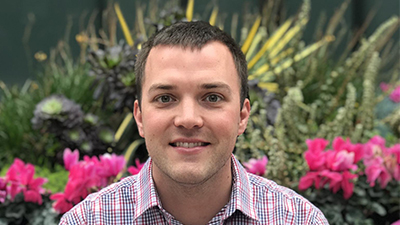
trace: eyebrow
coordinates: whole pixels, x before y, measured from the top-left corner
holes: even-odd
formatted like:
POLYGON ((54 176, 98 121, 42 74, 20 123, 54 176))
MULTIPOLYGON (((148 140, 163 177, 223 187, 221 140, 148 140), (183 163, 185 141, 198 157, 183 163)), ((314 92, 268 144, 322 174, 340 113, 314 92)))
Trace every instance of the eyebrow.
POLYGON ((174 85, 162 84, 153 84, 149 89, 149 91, 147 92, 151 93, 152 91, 161 90, 172 90, 178 88, 174 85))
POLYGON ((229 93, 231 92, 231 88, 226 83, 220 82, 215 82, 211 83, 205 83, 200 85, 199 84, 200 88, 205 89, 226 89, 229 93))
MULTIPOLYGON (((214 82, 212 83, 207 83, 201 84, 197 87, 199 87, 202 89, 224 89, 228 91, 230 93, 231 91, 230 86, 222 82, 214 82)), ((177 89, 177 86, 168 84, 156 83, 157 84, 153 84, 149 89, 148 93, 150 93, 157 90, 172 90, 177 89)))

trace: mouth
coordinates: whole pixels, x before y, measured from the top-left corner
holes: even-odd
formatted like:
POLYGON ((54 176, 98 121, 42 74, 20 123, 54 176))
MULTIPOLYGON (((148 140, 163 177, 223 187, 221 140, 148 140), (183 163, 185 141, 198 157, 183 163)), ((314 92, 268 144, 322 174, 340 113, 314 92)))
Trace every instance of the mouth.
POLYGON ((210 144, 211 143, 205 142, 173 142, 168 144, 173 147, 192 148, 206 146, 210 144))

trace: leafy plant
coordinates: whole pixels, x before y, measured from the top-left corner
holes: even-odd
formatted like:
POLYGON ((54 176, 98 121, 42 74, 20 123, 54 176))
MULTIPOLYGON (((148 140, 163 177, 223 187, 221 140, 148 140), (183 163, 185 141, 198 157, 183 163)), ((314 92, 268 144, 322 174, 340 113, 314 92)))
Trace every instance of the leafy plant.
POLYGON ((39 205, 34 203, 24 202, 22 194, 18 194, 14 202, 7 204, 0 204, 0 225, 21 225, 25 224, 38 225, 43 224, 54 225, 58 224, 61 216, 54 211, 52 207, 52 201, 50 201, 49 196, 46 196, 42 199, 44 200, 43 204, 39 205))

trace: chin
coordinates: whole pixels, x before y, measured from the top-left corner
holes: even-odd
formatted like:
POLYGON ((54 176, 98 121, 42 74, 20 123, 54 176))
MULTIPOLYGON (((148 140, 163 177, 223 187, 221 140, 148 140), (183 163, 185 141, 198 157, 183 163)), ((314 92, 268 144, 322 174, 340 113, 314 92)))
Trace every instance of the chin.
POLYGON ((203 173, 202 173, 199 171, 190 171, 186 170, 186 171, 177 173, 171 177, 174 181, 180 184, 193 185, 197 185, 202 184, 208 180, 211 176, 208 176, 203 173))

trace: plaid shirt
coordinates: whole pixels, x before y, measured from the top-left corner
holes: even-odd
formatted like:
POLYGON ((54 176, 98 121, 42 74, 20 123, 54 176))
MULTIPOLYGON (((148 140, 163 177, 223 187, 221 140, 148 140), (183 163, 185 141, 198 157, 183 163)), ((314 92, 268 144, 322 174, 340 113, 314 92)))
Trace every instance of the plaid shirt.
MULTIPOLYGON (((274 182, 259 176, 247 173, 236 158, 232 155, 233 186, 230 201, 212 219, 208 224, 296 224, 328 224, 322 212, 303 197, 289 189, 278 185, 274 182)), ((152 179, 151 172, 151 159, 149 159, 138 175, 132 176, 124 179, 88 196, 88 197, 64 215, 60 221, 60 225, 83 224, 98 225, 121 224, 171 224, 176 225, 181 223, 175 219, 170 213, 163 209, 152 179)))

